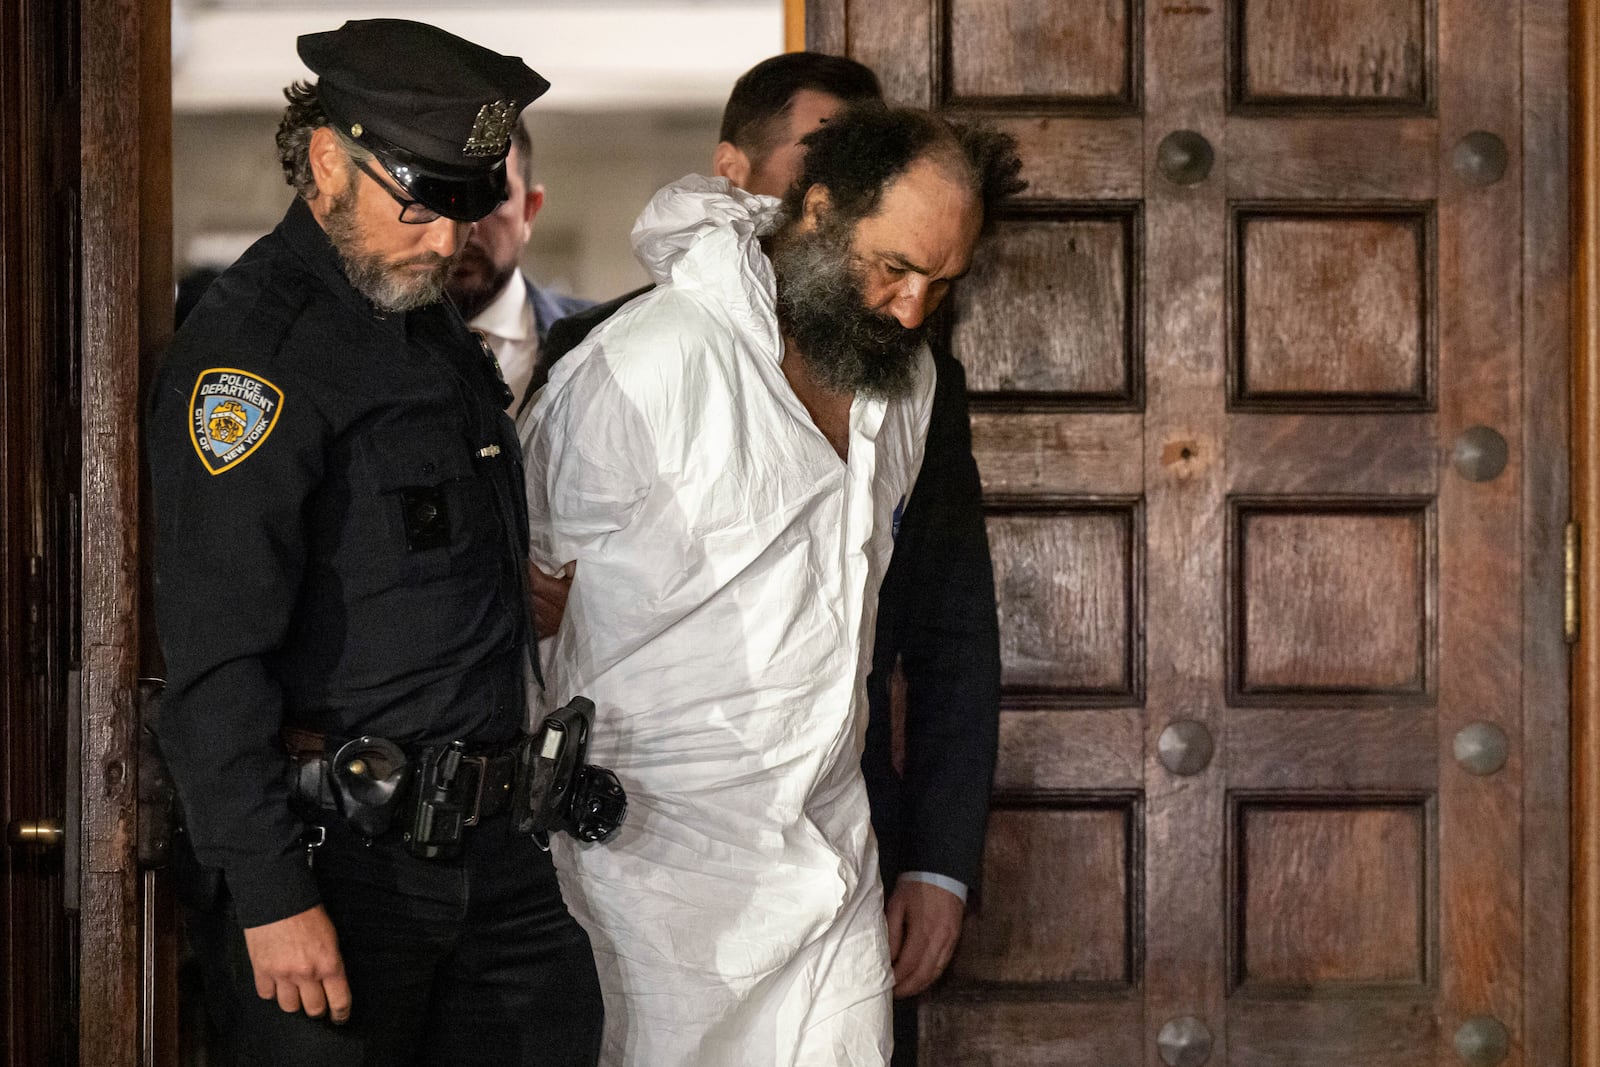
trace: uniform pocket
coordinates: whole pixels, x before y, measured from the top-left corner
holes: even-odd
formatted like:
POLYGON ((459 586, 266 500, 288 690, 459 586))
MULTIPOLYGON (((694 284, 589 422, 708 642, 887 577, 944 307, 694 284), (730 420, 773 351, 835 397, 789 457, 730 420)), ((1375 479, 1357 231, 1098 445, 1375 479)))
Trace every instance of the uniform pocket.
POLYGON ((366 460, 384 517, 387 545, 404 560, 405 571, 421 578, 439 578, 451 573, 453 549, 461 544, 468 495, 461 488, 474 477, 468 448, 461 436, 439 427, 385 427, 373 432, 365 442, 366 460))

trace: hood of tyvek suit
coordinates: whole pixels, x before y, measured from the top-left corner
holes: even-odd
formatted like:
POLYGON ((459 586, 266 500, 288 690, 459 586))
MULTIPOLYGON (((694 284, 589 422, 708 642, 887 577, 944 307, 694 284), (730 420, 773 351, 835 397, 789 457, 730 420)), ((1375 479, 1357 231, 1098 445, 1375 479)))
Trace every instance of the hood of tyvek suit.
POLYGON ((630 236, 636 257, 655 283, 697 288, 723 299, 732 310, 745 312, 752 322, 768 328, 775 324, 775 282, 771 264, 761 247, 760 240, 777 229, 781 221, 780 200, 740 190, 724 178, 691 174, 658 190, 638 218, 630 236))

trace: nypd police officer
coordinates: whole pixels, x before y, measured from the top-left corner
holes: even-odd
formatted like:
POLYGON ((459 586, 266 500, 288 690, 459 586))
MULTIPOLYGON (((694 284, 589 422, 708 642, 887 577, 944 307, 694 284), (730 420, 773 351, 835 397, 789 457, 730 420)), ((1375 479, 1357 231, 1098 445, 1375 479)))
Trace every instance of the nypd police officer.
POLYGON ((158 725, 199 862, 222 873, 197 944, 247 1063, 593 1064, 602 1011, 588 938, 566 911, 547 854, 510 827, 511 747, 524 721, 528 616, 522 582, 527 536, 519 449, 493 359, 442 296, 446 275, 472 224, 503 200, 511 124, 549 84, 524 64, 415 21, 367 20, 299 38, 299 55, 320 78, 291 86, 277 145, 296 198, 282 222, 216 281, 177 336, 156 381, 146 428, 156 510, 156 611, 169 680, 158 725))

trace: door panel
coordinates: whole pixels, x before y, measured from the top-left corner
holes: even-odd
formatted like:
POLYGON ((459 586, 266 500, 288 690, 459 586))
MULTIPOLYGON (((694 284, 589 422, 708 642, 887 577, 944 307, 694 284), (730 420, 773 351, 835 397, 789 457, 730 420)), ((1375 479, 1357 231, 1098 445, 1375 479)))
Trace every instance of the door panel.
POLYGON ((1132 798, 1122 803, 1064 803, 998 805, 993 813, 986 874, 1006 891, 973 922, 953 974, 959 979, 983 984, 1027 986, 1097 983, 1124 988, 1134 982, 1135 912, 1131 905, 1137 877, 1132 798), (1083 892, 1065 897, 1048 864, 1037 862, 1043 856, 1071 857, 1083 892))
POLYGON ((1235 238, 1231 293, 1230 366, 1234 406, 1266 408, 1294 399, 1361 408, 1380 401, 1425 410, 1431 405, 1434 357, 1432 319, 1430 213, 1416 210, 1307 213, 1259 205, 1248 211, 1236 211, 1230 221, 1235 238))
POLYGON ((1352 110, 1427 109, 1432 96, 1432 5, 1425 0, 1236 0, 1231 13, 1236 41, 1230 58, 1234 71, 1234 103, 1250 105, 1325 105, 1352 110))
POLYGON ((1561 381, 1527 377, 1525 366, 1551 367, 1551 309, 1528 306, 1529 270, 1551 285, 1562 207, 1524 218, 1524 151, 1559 159, 1565 143, 1522 97, 1551 98, 1561 0, 1229 0, 1217 3, 997 0, 830 0, 812 18, 813 37, 875 67, 894 99, 988 119, 1018 136, 1029 185, 956 293, 947 344, 967 369, 999 596, 1005 694, 984 893, 946 980, 923 1005, 922 1064, 1457 1063, 1457 1041, 1506 1039, 1506 1064, 1565 1046, 1562 1032, 1524 1033, 1524 1010, 1560 1022, 1565 976, 1537 960, 1564 953, 1564 933, 1533 918, 1527 871, 1560 871, 1566 847, 1543 822, 1563 770, 1560 744, 1526 744, 1525 724, 1565 721, 1560 686, 1527 675, 1560 660, 1561 618, 1524 609, 1552 602, 1559 533, 1548 488, 1563 478, 1561 381))
POLYGON ((987 253, 962 284, 964 314, 952 330, 951 350, 965 364, 971 392, 1044 402, 1096 401, 1123 407, 1135 402, 1142 380, 1137 320, 1138 215, 1131 209, 1089 212, 1054 209, 1000 223, 987 253), (1019 276, 1051 280, 1026 292, 1011 284, 1019 276))
POLYGON ((995 585, 1004 607, 1000 611, 1002 684, 1012 696, 1052 702, 1069 697, 1081 702, 1120 702, 1135 698, 1140 687, 1136 589, 1139 555, 1137 504, 1131 502, 1119 507, 1059 508, 1047 505, 990 512, 989 537, 995 559, 995 585), (1060 587, 1070 573, 1094 576, 1068 592, 1060 587))
POLYGON ((1231 875, 1237 908, 1230 969, 1240 991, 1287 994, 1313 987, 1397 991, 1425 989, 1435 971, 1435 931, 1425 906, 1433 879, 1429 804, 1421 798, 1311 804, 1235 794, 1231 875), (1360 862, 1365 856, 1381 859, 1378 863, 1360 862))
POLYGON ((1432 517, 1428 501, 1387 498, 1360 504, 1232 496, 1229 503, 1231 535, 1226 569, 1235 578, 1230 605, 1229 696, 1231 705, 1426 701, 1431 698, 1433 590, 1427 562, 1433 555, 1432 517))
POLYGON ((1007 100, 1046 102, 1091 102, 1102 105, 1133 105, 1137 89, 1136 66, 1137 50, 1132 47, 1137 28, 1136 4, 1121 0, 1066 5, 1050 0, 1019 0, 1003 5, 977 0, 951 0, 946 15, 945 102, 981 106, 1007 100), (1064 67, 1058 60, 1063 53, 1074 57, 1074 62, 1064 67))

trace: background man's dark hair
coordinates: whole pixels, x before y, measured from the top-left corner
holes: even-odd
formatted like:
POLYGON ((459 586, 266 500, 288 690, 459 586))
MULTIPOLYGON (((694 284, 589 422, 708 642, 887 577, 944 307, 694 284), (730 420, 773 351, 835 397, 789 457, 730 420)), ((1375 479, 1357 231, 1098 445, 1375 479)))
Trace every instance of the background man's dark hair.
POLYGON ((530 134, 524 121, 520 120, 512 128, 512 144, 518 154, 519 170, 525 189, 532 189, 534 185, 533 147, 530 134))
POLYGON ((817 52, 796 52, 774 56, 756 65, 738 79, 730 94, 722 118, 719 139, 739 147, 754 162, 764 158, 783 131, 782 121, 791 109, 795 94, 804 88, 832 95, 849 104, 882 100, 881 86, 874 72, 857 61, 817 52))
POLYGON ((331 124, 321 104, 314 84, 298 79, 283 90, 288 103, 275 136, 279 159, 287 181, 304 200, 314 200, 318 191, 309 160, 309 147, 312 135, 320 127, 329 126, 353 162, 360 163, 372 158, 370 153, 331 124))
POLYGON ((785 196, 785 214, 791 219, 799 219, 807 190, 819 183, 828 190, 835 219, 850 223, 875 213, 887 187, 920 159, 949 163, 953 175, 964 175, 983 206, 983 231, 991 230, 998 206, 1028 185, 1018 176, 1022 166, 1013 137, 986 125, 954 122, 929 112, 914 109, 852 108, 802 139, 806 149, 801 176, 785 196))

